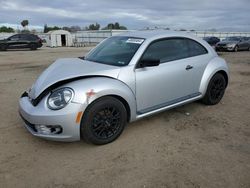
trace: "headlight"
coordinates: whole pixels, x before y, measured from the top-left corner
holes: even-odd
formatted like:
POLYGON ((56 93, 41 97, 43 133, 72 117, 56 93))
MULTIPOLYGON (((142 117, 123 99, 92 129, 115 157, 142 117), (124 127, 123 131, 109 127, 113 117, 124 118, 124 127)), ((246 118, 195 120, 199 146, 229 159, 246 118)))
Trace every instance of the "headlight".
POLYGON ((73 90, 69 88, 61 88, 59 89, 54 91, 49 97, 47 101, 47 104, 50 109, 54 110, 58 110, 64 108, 69 102, 72 98, 73 94, 73 90))
POLYGON ((229 44, 227 44, 227 47, 231 47, 234 48, 235 46, 235 44, 233 43, 229 44))

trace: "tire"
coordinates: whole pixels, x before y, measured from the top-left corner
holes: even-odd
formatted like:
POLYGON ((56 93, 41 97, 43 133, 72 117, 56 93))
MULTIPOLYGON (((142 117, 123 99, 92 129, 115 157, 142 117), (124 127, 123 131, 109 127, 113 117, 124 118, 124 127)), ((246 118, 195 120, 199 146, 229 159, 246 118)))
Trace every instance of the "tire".
POLYGON ((126 109, 122 102, 115 98, 107 96, 108 97, 103 97, 95 101, 85 110, 84 115, 81 122, 81 136, 86 142, 98 145, 101 145, 109 143, 117 139, 123 131, 127 123, 127 114, 126 109))
POLYGON ((239 48, 237 45, 236 45, 234 49, 234 52, 238 52, 239 48))
POLYGON ((208 105, 213 105, 218 104, 224 95, 224 94, 226 87, 226 82, 225 78, 222 74, 218 73, 216 73, 211 79, 208 85, 207 90, 205 95, 201 101, 205 104, 208 105))
POLYGON ((3 44, 1 45, 0 46, 0 50, 2 51, 6 51, 7 49, 7 45, 3 44))
POLYGON ((35 44, 30 44, 30 49, 33 50, 37 50, 37 45, 35 44))

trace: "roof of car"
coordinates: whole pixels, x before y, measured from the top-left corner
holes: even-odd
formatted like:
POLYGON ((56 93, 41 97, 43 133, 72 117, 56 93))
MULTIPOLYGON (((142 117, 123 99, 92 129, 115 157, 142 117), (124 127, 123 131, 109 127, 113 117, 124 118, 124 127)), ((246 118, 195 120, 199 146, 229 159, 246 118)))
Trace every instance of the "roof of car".
MULTIPOLYGON (((185 31, 179 31, 161 30, 142 30, 138 31, 134 31, 126 32, 119 34, 119 36, 134 37, 139 38, 143 38, 147 40, 149 42, 163 38, 174 37, 178 37, 189 38, 194 40, 198 42, 204 46, 211 53, 215 55, 217 55, 215 51, 213 49, 208 43, 196 36, 192 33, 185 31)), ((145 43, 144 43, 145 45, 147 44, 145 43)))
POLYGON ((177 31, 161 30, 142 30, 140 31, 132 31, 120 34, 122 36, 136 37, 141 38, 149 39, 150 38, 155 38, 165 36, 165 37, 178 36, 182 37, 182 36, 184 37, 188 35, 190 35, 190 34, 184 31, 177 31))

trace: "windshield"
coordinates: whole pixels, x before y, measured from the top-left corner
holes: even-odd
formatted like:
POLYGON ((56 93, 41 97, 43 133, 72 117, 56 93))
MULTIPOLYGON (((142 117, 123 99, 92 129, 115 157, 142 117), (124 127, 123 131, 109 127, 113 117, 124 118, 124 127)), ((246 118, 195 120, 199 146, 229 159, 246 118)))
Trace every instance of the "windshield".
POLYGON ((121 36, 115 36, 107 39, 90 52, 85 58, 87 60, 105 64, 119 66, 124 66, 128 65, 130 61, 140 46, 144 41, 144 39, 140 38, 127 37, 121 36))
POLYGON ((239 41, 241 39, 238 37, 228 37, 223 40, 225 41, 239 41))

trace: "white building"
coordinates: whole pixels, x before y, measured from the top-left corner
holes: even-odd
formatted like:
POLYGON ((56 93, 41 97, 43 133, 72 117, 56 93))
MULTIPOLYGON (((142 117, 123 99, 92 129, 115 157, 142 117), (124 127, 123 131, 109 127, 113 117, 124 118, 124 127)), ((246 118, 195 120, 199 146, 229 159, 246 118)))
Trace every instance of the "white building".
POLYGON ((71 46, 73 45, 72 39, 72 37, 71 33, 65 30, 55 30, 53 31, 49 31, 46 38, 47 46, 52 47, 71 46))

